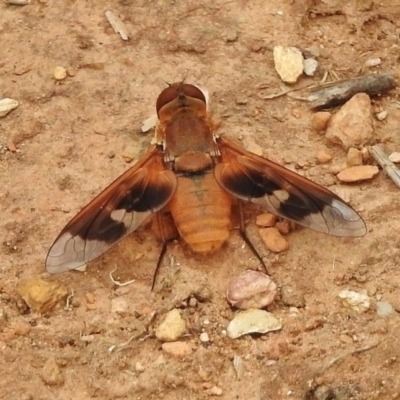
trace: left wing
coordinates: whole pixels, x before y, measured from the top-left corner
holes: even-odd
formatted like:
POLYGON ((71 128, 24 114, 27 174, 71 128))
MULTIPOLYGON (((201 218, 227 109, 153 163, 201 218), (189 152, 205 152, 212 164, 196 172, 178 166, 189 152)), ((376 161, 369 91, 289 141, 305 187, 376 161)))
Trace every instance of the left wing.
POLYGON ((167 204, 175 192, 177 181, 175 174, 169 170, 165 169, 163 162, 163 154, 154 145, 136 164, 122 175, 79 212, 63 229, 49 250, 46 260, 46 267, 49 272, 56 273, 76 268, 98 257, 121 239, 137 229, 147 217, 159 210, 167 204))
POLYGON ((366 234, 366 227, 364 222, 357 212, 339 197, 327 189, 267 159, 258 156, 245 150, 230 140, 224 139, 218 139, 219 148, 221 153, 222 162, 216 165, 214 172, 216 179, 223 188, 234 196, 260 205, 275 215, 291 220, 299 224, 317 231, 326 233, 336 236, 362 236, 366 234))

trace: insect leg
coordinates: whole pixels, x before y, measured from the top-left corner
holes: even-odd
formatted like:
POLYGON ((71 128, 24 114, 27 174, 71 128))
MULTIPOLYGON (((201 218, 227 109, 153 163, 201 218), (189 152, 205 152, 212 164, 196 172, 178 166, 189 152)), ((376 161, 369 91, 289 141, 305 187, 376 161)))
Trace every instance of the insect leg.
POLYGON ((157 262, 156 268, 154 272, 152 284, 151 289, 153 292, 158 271, 162 263, 168 244, 175 239, 179 238, 179 235, 171 216, 170 213, 165 210, 162 210, 155 214, 153 218, 153 223, 152 228, 156 235, 158 239, 162 244, 162 248, 157 262))
POLYGON ((156 268, 154 272, 153 277, 151 289, 152 292, 154 288, 157 275, 167 249, 168 243, 171 241, 165 241, 162 246, 162 247, 157 263, 156 268))
POLYGON ((242 238, 247 245, 262 265, 266 273, 266 274, 270 275, 268 271, 267 267, 262 258, 248 237, 246 232, 245 225, 245 220, 243 207, 243 203, 239 202, 238 208, 239 206, 240 223, 239 232, 242 238))

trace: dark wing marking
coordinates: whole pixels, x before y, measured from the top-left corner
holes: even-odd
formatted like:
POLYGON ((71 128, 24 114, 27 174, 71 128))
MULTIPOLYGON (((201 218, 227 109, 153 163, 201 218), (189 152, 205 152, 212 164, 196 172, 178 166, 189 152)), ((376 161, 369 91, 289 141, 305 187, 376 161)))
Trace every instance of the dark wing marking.
POLYGON ((267 159, 258 156, 245 150, 233 142, 223 139, 219 139, 219 146, 222 158, 222 162, 215 167, 215 176, 220 185, 235 197, 258 204, 274 214, 296 222, 311 229, 337 236, 363 236, 366 232, 366 226, 361 217, 346 203, 336 195, 327 189, 267 159))
POLYGON ((166 170, 163 164, 163 154, 153 146, 143 157, 140 161, 122 175, 79 212, 63 229, 49 250, 46 260, 46 267, 49 272, 55 273, 77 268, 101 255, 118 241, 138 228, 148 216, 164 207, 169 201, 175 192, 177 181, 175 174, 171 170, 166 170))

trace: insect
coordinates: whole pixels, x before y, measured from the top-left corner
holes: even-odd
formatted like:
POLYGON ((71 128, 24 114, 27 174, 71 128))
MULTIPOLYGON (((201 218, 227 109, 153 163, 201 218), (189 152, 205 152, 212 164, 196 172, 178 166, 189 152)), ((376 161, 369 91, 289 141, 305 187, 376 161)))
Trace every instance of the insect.
MULTIPOLYGON (((101 255, 122 238, 135 231, 151 216, 157 233, 163 245, 157 265, 159 266, 169 241, 180 236, 193 252, 203 254, 211 253, 219 249, 229 236, 232 214, 243 209, 246 202, 252 202, 277 215, 317 231, 337 236, 363 236, 366 232, 365 222, 352 208, 336 195, 327 189, 269 160, 249 152, 234 142, 215 134, 215 127, 207 110, 207 103, 204 93, 196 86, 182 82, 169 85, 158 97, 156 104, 158 123, 156 130, 156 144, 152 145, 137 163, 110 185, 76 215, 63 229, 49 250, 46 261, 46 267, 49 272, 55 273, 77 268, 101 255)), ((239 232, 254 251, 242 224, 239 232)), ((261 257, 255 252, 261 262, 261 257)))

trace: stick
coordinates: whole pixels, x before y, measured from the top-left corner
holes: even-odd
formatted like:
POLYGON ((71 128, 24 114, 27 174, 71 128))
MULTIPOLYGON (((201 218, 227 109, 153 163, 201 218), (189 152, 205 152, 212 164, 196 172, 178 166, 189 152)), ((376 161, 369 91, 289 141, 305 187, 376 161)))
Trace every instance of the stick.
POLYGON ((392 89, 396 86, 394 75, 390 73, 384 73, 382 74, 372 74, 366 75, 356 78, 341 81, 322 86, 318 89, 314 90, 313 93, 308 96, 308 101, 310 102, 313 109, 328 108, 344 103, 356 94, 362 92, 366 93, 370 96, 373 96, 384 93, 392 89))
POLYGON ((375 145, 368 148, 370 154, 378 163, 389 177, 395 184, 400 189, 400 169, 396 167, 396 166, 388 157, 383 150, 379 145, 375 145))

